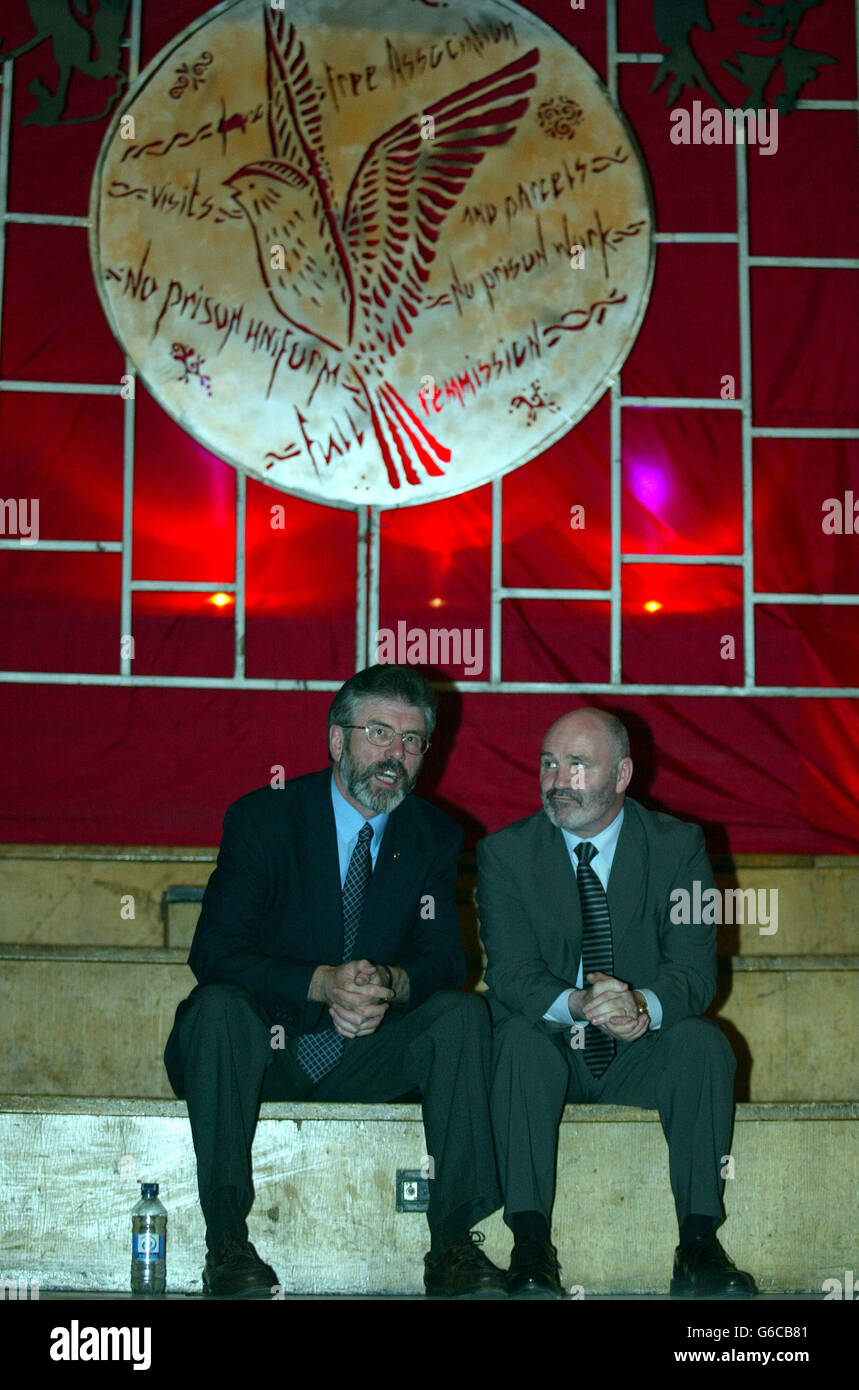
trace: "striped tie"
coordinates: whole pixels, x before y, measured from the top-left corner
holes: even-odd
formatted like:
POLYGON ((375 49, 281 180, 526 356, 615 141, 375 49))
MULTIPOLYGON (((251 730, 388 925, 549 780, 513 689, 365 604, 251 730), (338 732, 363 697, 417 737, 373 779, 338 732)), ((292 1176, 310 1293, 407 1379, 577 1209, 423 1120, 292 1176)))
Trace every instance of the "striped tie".
MULTIPOLYGON (((613 976, 613 958, 611 924, 606 895, 601 883, 590 863, 599 852, 591 842, 581 842, 574 849, 579 862, 576 876, 580 899, 582 919, 582 959, 583 987, 587 988, 587 975, 595 970, 613 976)), ((590 1024, 585 1029, 584 1059, 594 1076, 600 1077, 614 1058, 616 1050, 615 1040, 590 1024)))
MULTIPOLYGON (((366 823, 361 829, 351 857, 342 893, 344 937, 342 962, 350 962, 352 958, 365 896, 372 874, 370 845, 374 829, 366 823)), ((312 1033, 299 1035, 296 1059, 315 1085, 340 1061, 344 1039, 333 1027, 312 1033)))

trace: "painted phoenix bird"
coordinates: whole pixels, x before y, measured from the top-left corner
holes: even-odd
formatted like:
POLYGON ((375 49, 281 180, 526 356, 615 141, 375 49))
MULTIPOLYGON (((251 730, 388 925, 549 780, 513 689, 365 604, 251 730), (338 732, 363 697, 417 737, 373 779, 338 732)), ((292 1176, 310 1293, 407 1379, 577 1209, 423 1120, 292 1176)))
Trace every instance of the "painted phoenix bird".
POLYGON ((337 215, 322 135, 320 96, 311 76, 305 50, 291 22, 265 5, 269 131, 273 156, 244 165, 225 182, 253 229, 260 269, 274 307, 289 323, 341 355, 346 368, 340 379, 369 417, 393 488, 421 484, 421 467, 428 476, 442 476, 451 455, 385 379, 386 366, 405 343, 423 303, 442 225, 486 154, 507 144, 528 107, 539 55, 537 49, 396 123, 368 146, 352 180, 341 217, 337 215), (272 268, 274 247, 281 247, 282 268, 272 268))

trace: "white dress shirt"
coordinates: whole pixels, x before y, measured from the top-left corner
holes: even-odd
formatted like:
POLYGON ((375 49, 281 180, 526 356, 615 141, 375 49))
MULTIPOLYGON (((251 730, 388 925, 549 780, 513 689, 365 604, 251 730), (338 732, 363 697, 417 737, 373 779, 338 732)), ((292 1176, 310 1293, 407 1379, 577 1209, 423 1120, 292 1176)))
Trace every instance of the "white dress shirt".
MULTIPOLYGON (((577 844, 592 843, 598 851, 589 863, 606 892, 614 856, 625 811, 622 806, 617 816, 606 828, 588 839, 578 836, 574 832, 562 829, 563 835, 574 872, 577 876, 579 864, 575 851, 577 844)), ((583 1027, 589 1026, 586 1020, 574 1020, 569 1012, 568 1001, 571 988, 581 990, 584 986, 582 962, 580 956, 575 986, 571 986, 560 994, 543 1016, 543 1020, 569 1026, 574 1023, 583 1027)), ((650 1030, 660 1029, 662 1019, 662 1006, 656 995, 650 989, 639 989, 640 993, 646 998, 650 1015, 650 1030)))

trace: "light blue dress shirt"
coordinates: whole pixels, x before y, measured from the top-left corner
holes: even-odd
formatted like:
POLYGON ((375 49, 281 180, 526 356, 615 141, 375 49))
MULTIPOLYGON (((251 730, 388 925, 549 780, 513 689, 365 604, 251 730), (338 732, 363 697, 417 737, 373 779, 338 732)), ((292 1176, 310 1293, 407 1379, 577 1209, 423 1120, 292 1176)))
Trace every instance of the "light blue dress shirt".
POLYGON ((373 829, 373 837, 370 843, 371 864, 375 866, 381 842, 390 815, 386 811, 367 819, 347 801, 340 791, 332 772, 331 781, 331 795, 336 827, 341 889, 343 887, 352 853, 356 845, 360 831, 365 824, 369 824, 373 829))
MULTIPOLYGON (((574 872, 577 876, 579 864, 575 851, 577 844, 592 843, 598 851, 591 861, 591 866, 606 891, 624 815, 623 806, 617 816, 606 828, 588 840, 562 828, 562 832, 574 872)), ((568 1001, 571 986, 561 993, 543 1016, 544 1020, 569 1026, 575 1023, 583 1027, 589 1026, 586 1020, 574 1020, 569 1012, 568 1001)), ((660 1002, 654 993, 648 989, 638 991, 646 997, 650 1014, 650 1030, 656 1030, 662 1025, 662 1010, 660 1002)), ((582 963, 580 957, 575 988, 580 991, 584 986, 582 963)))

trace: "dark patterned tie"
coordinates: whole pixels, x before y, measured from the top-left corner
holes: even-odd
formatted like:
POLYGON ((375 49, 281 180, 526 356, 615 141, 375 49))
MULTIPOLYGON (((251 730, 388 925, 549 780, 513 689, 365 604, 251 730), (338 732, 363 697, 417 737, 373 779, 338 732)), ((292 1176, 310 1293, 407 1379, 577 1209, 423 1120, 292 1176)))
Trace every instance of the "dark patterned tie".
MULTIPOLYGON (((601 883, 590 863, 599 852, 590 841, 576 844, 575 852, 579 862, 576 876, 580 899, 582 919, 582 957, 583 989, 588 987, 587 974, 599 970, 609 976, 614 975, 611 925, 606 895, 601 883)), ((616 1041, 589 1023, 585 1031, 584 1059, 594 1076, 600 1077, 614 1058, 616 1050, 616 1041)))
MULTIPOLYGON (((364 900, 372 872, 370 845, 374 830, 368 823, 362 827, 352 854, 342 892, 343 918, 343 963, 352 960, 364 900)), ((336 1030, 331 1028, 299 1036, 296 1059, 315 1085, 340 1061, 344 1039, 336 1030)))

